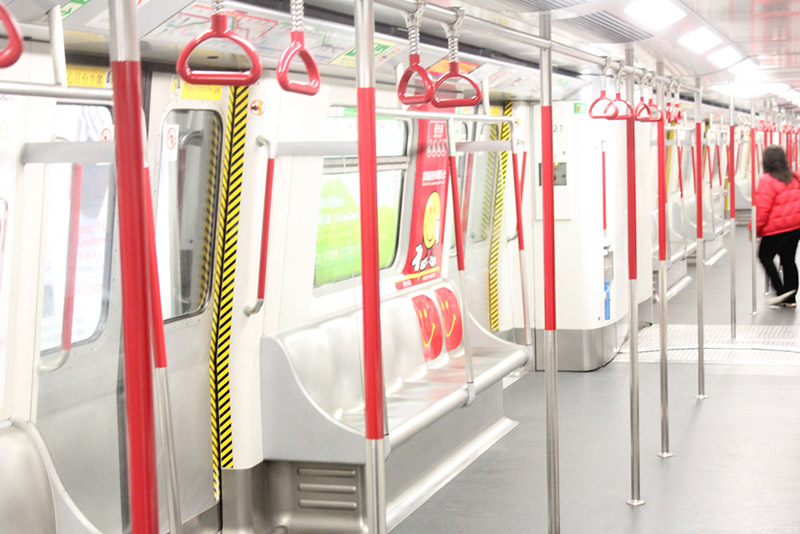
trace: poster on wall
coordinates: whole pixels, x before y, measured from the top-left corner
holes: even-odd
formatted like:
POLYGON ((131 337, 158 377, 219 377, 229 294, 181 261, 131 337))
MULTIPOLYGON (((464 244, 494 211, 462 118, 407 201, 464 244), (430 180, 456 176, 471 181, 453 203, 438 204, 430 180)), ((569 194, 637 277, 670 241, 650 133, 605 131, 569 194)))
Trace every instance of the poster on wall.
POLYGON ((407 256, 402 273, 403 277, 395 284, 398 290, 441 277, 441 265, 444 260, 443 241, 446 217, 448 161, 446 120, 418 120, 418 133, 417 159, 409 245, 407 256))

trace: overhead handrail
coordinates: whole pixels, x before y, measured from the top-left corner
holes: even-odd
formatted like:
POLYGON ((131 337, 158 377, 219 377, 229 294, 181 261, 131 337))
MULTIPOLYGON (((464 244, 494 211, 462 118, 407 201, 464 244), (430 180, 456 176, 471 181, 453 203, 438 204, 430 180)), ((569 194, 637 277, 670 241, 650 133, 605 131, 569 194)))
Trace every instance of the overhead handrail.
POLYGON ((612 99, 607 96, 607 79, 606 75, 611 63, 610 58, 606 58, 605 64, 602 68, 600 75, 600 96, 592 102, 589 108, 588 113, 591 118, 602 119, 614 119, 618 113, 618 109, 613 104, 612 99), (596 112, 595 109, 599 105, 601 105, 602 112, 596 112), (607 114, 608 106, 612 104, 611 112, 607 114))
POLYGON ((460 71, 458 55, 458 36, 465 13, 465 9, 461 8, 457 12, 456 20, 453 24, 445 25, 448 41, 448 51, 449 70, 438 79, 434 86, 434 92, 431 101, 435 107, 442 108, 476 106, 480 104, 482 100, 482 92, 480 87, 476 81, 467 74, 460 71), (473 96, 466 98, 454 98, 450 99, 437 97, 437 94, 440 90, 445 82, 450 80, 455 81, 460 79, 466 80, 473 88, 475 92, 473 96))
POLYGON ((635 114, 633 106, 625 100, 621 99, 621 80, 624 75, 622 69, 617 71, 614 77, 615 83, 615 97, 606 107, 604 111, 605 115, 612 115, 612 110, 616 110, 613 116, 605 117, 611 120, 625 120, 634 118, 635 114))
POLYGON ((406 14, 406 22, 408 31, 409 49, 409 65, 402 75, 398 84, 397 92, 399 101, 405 105, 425 104, 432 100, 434 93, 434 84, 428 71, 420 65, 420 26, 422 15, 427 4, 427 0, 418 0, 417 9, 412 13, 406 14), (424 89, 423 94, 408 94, 408 84, 414 74, 418 75, 422 82, 424 89))
POLYGON ((224 0, 213 0, 213 5, 211 17, 211 28, 193 38, 180 54, 176 67, 177 74, 187 82, 199 85, 225 85, 240 86, 251 85, 260 79, 262 71, 262 63, 255 46, 246 39, 228 28, 227 15, 224 11, 225 5, 224 0), (246 71, 195 71, 189 67, 189 58, 192 52, 204 42, 216 38, 226 39, 240 45, 251 62, 251 68, 246 71))
POLYGON ((0 20, 5 28, 9 42, 6 47, 0 53, 0 68, 6 68, 15 64, 21 56, 23 49, 23 43, 18 25, 15 19, 1 3, 0 6, 0 20))
POLYGON ((292 29, 290 34, 291 42, 288 48, 284 50, 277 65, 276 76, 280 86, 286 91, 311 96, 316 95, 320 88, 320 76, 317 64, 312 54, 305 46, 304 17, 304 0, 291 0, 292 29), (300 82, 289 80, 289 73, 290 65, 295 56, 299 56, 305 67, 308 78, 308 82, 300 82))
POLYGON ((274 171, 276 152, 274 145, 268 140, 262 136, 258 136, 256 142, 259 147, 266 147, 268 157, 267 164, 265 192, 262 219, 261 239, 259 261, 259 269, 257 295, 257 299, 254 305, 245 307, 244 312, 246 316, 251 316, 259 312, 263 306, 265 298, 266 275, 271 208, 274 171))

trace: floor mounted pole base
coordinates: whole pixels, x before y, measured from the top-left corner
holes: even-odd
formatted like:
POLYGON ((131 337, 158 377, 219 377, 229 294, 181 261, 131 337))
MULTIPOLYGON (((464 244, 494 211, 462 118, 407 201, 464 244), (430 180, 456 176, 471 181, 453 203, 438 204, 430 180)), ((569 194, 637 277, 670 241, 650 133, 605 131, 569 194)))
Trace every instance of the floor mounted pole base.
POLYGON ((695 396, 699 400, 703 400, 708 398, 708 395, 703 394, 699 394, 695 396))
POLYGON ((641 506, 645 504, 645 501, 640 499, 631 499, 627 501, 627 504, 634 507, 641 506))
POLYGON ((675 455, 671 452, 661 452, 657 454, 657 455, 662 458, 670 458, 674 456, 675 455))

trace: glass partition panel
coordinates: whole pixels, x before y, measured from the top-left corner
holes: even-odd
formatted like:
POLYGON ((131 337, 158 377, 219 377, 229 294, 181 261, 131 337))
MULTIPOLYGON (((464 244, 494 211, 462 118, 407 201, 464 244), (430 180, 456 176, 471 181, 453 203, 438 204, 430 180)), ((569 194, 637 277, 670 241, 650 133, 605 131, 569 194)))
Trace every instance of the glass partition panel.
MULTIPOLYGON (((40 303, 40 342, 42 351, 39 359, 34 421, 46 445, 64 488, 79 511, 99 532, 122 533, 128 524, 126 497, 127 492, 123 376, 119 346, 121 338, 121 310, 118 280, 119 259, 114 226, 115 206, 114 165, 109 162, 100 164, 52 164, 46 168, 45 212, 46 218, 42 239, 44 246, 40 303)), ((113 137, 112 112, 107 107, 88 105, 57 105, 53 125, 55 142, 97 142, 113 137)))
POLYGON ((156 212, 156 239, 163 313, 166 320, 199 312, 207 305, 211 289, 210 283, 213 252, 213 225, 216 208, 216 184, 220 162, 221 120, 217 112, 206 110, 176 110, 169 113, 163 126, 160 160, 160 171, 156 212))

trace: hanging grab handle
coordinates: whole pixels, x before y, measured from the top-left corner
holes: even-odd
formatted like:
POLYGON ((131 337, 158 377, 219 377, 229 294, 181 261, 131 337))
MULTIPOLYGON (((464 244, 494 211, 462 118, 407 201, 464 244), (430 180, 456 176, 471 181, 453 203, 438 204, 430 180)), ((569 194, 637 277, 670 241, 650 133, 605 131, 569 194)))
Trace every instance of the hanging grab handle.
POLYGON ((427 70, 420 65, 419 49, 420 45, 420 24, 427 0, 418 0, 418 6, 414 13, 406 14, 409 44, 409 65, 402 75, 398 85, 397 92, 399 101, 405 105, 425 104, 432 100, 434 93, 434 85, 427 70), (424 89, 423 94, 408 94, 408 85, 414 74, 418 75, 422 82, 424 89))
POLYGON ((621 99, 621 85, 622 71, 620 68, 615 77, 615 88, 616 94, 614 99, 610 101, 604 110, 604 114, 614 116, 608 116, 609 120, 625 120, 634 118, 635 114, 633 106, 625 100, 621 99))
POLYGON ((434 85, 434 89, 432 103, 435 107, 442 108, 446 108, 466 106, 476 106, 480 104, 482 100, 482 93, 479 84, 466 74, 460 72, 458 56, 458 35, 465 13, 464 9, 460 8, 457 13, 455 22, 451 25, 446 26, 448 40, 449 56, 449 71, 441 76, 434 85), (466 98, 445 99, 437 97, 438 92, 444 83, 449 80, 456 80, 462 79, 467 81, 473 88, 475 92, 473 96, 466 98))
POLYGON ((304 15, 304 7, 303 0, 291 0, 292 30, 290 34, 291 42, 288 48, 282 54, 277 65, 276 77, 281 87, 286 91, 311 96, 316 95, 320 88, 320 76, 317 64, 312 54, 305 46, 305 34, 303 25, 304 15), (300 82, 289 80, 289 73, 290 65, 295 56, 299 56, 305 67, 308 78, 308 82, 300 82))
POLYGON ((214 0, 211 18, 211 28, 196 37, 184 48, 179 57, 176 69, 180 77, 187 82, 200 85, 225 85, 242 86, 254 84, 260 78, 262 71, 262 64, 259 56, 253 44, 227 27, 227 16, 224 12, 224 0, 214 0), (202 43, 213 38, 223 38, 234 42, 242 48, 250 60, 252 65, 249 70, 242 72, 214 71, 194 71, 189 66, 189 58, 192 52, 202 43))
POLYGON ((610 59, 608 57, 600 74, 600 96, 591 103, 588 111, 589 117, 597 119, 615 119, 618 113, 616 106, 609 107, 613 102, 607 95, 606 87, 607 81, 606 75, 611 63, 610 59), (595 111, 598 105, 600 106, 601 112, 595 111), (605 112, 610 109, 609 113, 605 112))
POLYGON ((5 28, 8 36, 9 42, 5 49, 0 52, 0 68, 4 68, 9 67, 16 63, 22 54, 23 44, 19 28, 14 18, 1 3, 0 6, 0 20, 5 28))

